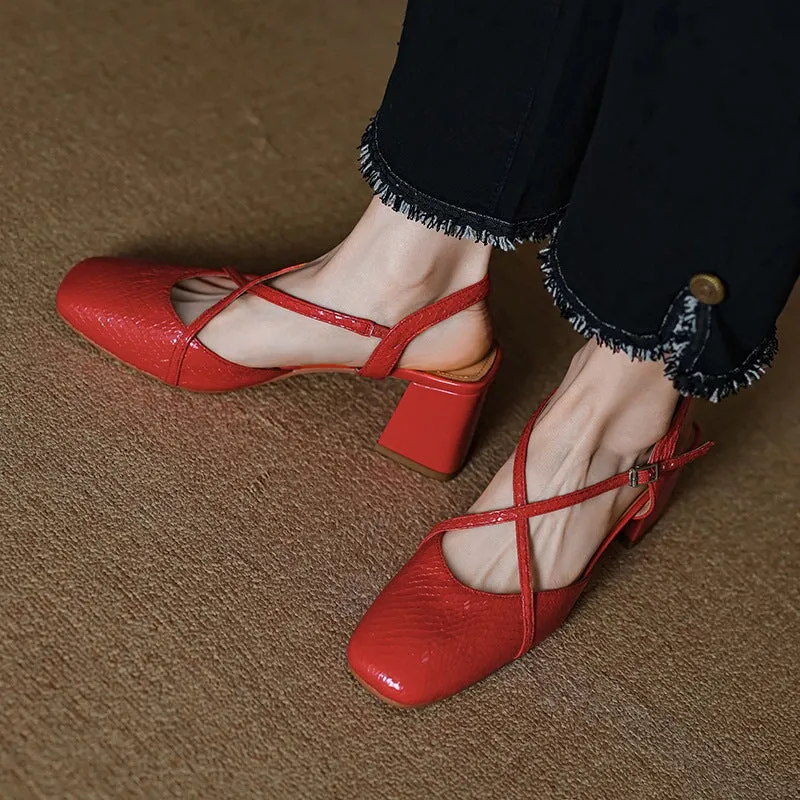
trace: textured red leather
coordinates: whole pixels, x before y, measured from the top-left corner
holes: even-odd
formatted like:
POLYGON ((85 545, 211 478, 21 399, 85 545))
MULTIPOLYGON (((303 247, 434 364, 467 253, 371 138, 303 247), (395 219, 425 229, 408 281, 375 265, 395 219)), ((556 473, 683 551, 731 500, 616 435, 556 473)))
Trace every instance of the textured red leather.
POLYGON ((196 336, 208 322, 246 292, 296 313, 379 340, 367 364, 361 369, 339 365, 304 366, 298 370, 331 369, 347 371, 375 378, 396 377, 410 382, 408 389, 381 438, 381 444, 411 465, 448 477, 463 465, 486 392, 498 371, 499 350, 487 374, 477 381, 462 381, 431 373, 396 367, 407 345, 421 332, 488 296, 488 277, 415 312, 391 327, 307 302, 264 283, 305 265, 295 265, 265 276, 243 275, 231 268, 220 270, 164 265, 117 258, 92 258, 75 265, 62 281, 57 294, 57 307, 64 320, 94 344, 126 363, 169 384, 194 391, 221 392, 262 384, 298 372, 291 366, 268 369, 249 368, 229 362, 203 346, 196 336), (180 280, 203 276, 229 277, 238 287, 187 326, 179 319, 172 305, 171 289, 180 280))
POLYGON ((381 378, 388 376, 396 366, 405 349, 412 340, 421 333, 444 319, 455 315, 487 297, 490 287, 488 274, 482 280, 435 302, 409 315, 396 324, 384 335, 367 362, 358 372, 366 377, 381 378))
POLYGON ((380 446, 442 475, 451 475, 457 472, 467 455, 488 389, 494 379, 500 363, 499 353, 489 370, 481 380, 470 383, 468 387, 460 386, 455 390, 441 385, 427 386, 417 382, 410 383, 378 442, 380 446))
POLYGON ((171 287, 182 279, 206 275, 227 275, 224 271, 161 265, 122 259, 92 258, 77 264, 64 278, 56 295, 57 309, 66 322, 97 346, 126 363, 160 380, 196 391, 221 391, 263 383, 283 375, 282 369, 254 369, 230 363, 206 348, 192 335, 174 311, 171 300, 171 287), (180 357, 179 379, 175 378, 176 352, 180 357))
MULTIPOLYGON (((322 307, 284 293, 263 283, 287 272, 302 268, 302 263, 265 276, 242 275, 231 268, 219 270, 163 265, 117 258, 92 258, 79 263, 64 277, 57 294, 57 309, 66 321, 92 342, 127 363, 170 384, 198 391, 224 391, 273 380, 292 368, 257 369, 231 364, 197 342, 197 334, 212 319, 246 291, 296 313, 349 330, 359 335, 381 339, 367 365, 359 370, 343 367, 377 379, 391 374, 408 343, 419 333, 486 297, 489 286, 487 278, 408 316, 391 328, 372 321, 322 307), (239 287, 187 326, 178 319, 171 302, 171 289, 179 280, 202 276, 221 276, 231 278, 239 287)), ((464 383, 466 391, 473 392, 471 385, 464 383)))
POLYGON ((685 465, 705 454, 712 445, 711 441, 697 447, 700 432, 696 425, 693 448, 676 457, 675 452, 691 401, 683 399, 678 406, 669 432, 654 448, 649 463, 573 493, 541 501, 527 502, 525 459, 532 429, 546 402, 539 408, 525 428, 515 455, 513 480, 514 506, 508 509, 463 515, 437 524, 425 538, 416 554, 385 587, 356 628, 348 647, 348 662, 353 673, 377 695, 395 704, 408 707, 425 705, 455 694, 520 656, 561 626, 589 581, 591 571, 607 547, 618 535, 638 537, 662 515, 678 474, 685 465), (529 518, 576 504, 633 481, 649 485, 599 547, 580 577, 571 586, 538 592, 532 588, 528 526, 529 518), (447 531, 512 521, 516 524, 521 593, 497 594, 475 590, 459 582, 448 568, 441 549, 442 536, 447 531))

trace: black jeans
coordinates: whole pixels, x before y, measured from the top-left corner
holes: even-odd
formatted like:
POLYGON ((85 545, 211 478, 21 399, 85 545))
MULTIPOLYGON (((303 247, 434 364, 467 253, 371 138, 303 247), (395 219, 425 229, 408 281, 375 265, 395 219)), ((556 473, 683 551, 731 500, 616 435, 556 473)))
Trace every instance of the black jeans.
POLYGON ((381 107, 363 136, 362 172, 386 205, 443 232, 509 249, 522 242, 554 235, 543 255, 545 282, 561 312, 582 333, 638 358, 665 360, 668 374, 683 394, 718 400, 752 382, 764 372, 776 350, 775 322, 798 276, 800 261, 800 1, 788 0, 409 0, 398 56, 381 107))

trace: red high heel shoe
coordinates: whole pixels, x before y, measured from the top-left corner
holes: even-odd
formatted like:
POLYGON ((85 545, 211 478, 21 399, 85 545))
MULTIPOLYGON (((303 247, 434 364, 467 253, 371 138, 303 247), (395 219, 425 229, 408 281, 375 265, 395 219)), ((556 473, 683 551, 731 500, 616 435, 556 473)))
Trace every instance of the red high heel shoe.
POLYGON ((393 377, 410 383, 379 440, 379 449, 390 457, 429 476, 445 480, 457 472, 465 460, 485 396, 496 374, 501 356, 496 346, 481 362, 463 370, 448 372, 427 372, 397 367, 405 348, 418 334, 486 298, 489 288, 488 277, 411 314, 390 328, 371 321, 337 312, 286 294, 263 282, 304 266, 296 265, 265 276, 243 275, 230 268, 220 270, 160 265, 115 258, 92 258, 75 265, 62 281, 57 294, 57 310, 72 328, 103 350, 127 364, 169 384, 194 391, 219 392, 257 385, 301 373, 338 370, 377 379, 393 377), (296 313, 379 340, 367 363, 361 368, 333 364, 265 369, 250 368, 227 361, 202 345, 196 336, 207 323, 240 296, 248 292, 296 313), (187 326, 180 320, 171 302, 171 288, 182 279, 215 276, 230 278, 239 286, 187 326))
POLYGON ((695 424, 692 449, 680 455, 674 455, 691 401, 683 400, 679 405, 669 431, 654 447, 649 462, 586 488, 544 501, 528 502, 525 467, 529 438, 544 403, 526 426, 515 454, 513 474, 514 507, 465 515, 437 524, 423 541, 418 551, 379 595, 354 632, 348 647, 348 660, 352 673, 367 689, 384 701, 403 707, 423 706, 457 693, 529 651, 562 624, 588 583, 591 571, 610 543, 620 535, 631 545, 637 543, 663 513, 682 467, 709 451, 711 442, 698 446, 701 431, 695 424), (647 487, 598 548, 579 578, 567 587, 537 592, 532 589, 528 519, 574 505, 625 485, 647 487), (515 520, 521 593, 495 594, 468 587, 454 577, 444 559, 441 542, 446 531, 503 523, 515 520))

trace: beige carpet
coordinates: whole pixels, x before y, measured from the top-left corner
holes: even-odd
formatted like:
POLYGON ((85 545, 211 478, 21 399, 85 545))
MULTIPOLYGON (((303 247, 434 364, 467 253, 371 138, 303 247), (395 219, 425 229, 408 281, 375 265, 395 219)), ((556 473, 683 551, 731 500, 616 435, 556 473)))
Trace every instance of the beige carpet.
POLYGON ((66 329, 54 313, 54 290, 68 265, 88 254, 111 253, 267 269, 315 255, 347 231, 369 196, 354 167, 360 132, 377 105, 394 56, 403 9, 400 0, 165 0, 9 0, 0 4, 0 365, 0 592, 0 799, 34 798, 376 798, 553 798, 798 798, 798 472, 800 465, 800 296, 782 319, 783 355, 761 386, 702 414, 720 447, 687 478, 670 514, 640 548, 614 553, 567 626, 534 653, 453 700, 420 712, 399 712, 378 704, 347 675, 343 656, 348 635, 371 599, 436 520, 465 509, 510 451, 528 413, 557 379, 578 341, 542 289, 532 249, 496 259, 495 314, 508 357, 480 429, 474 459, 458 479, 441 486, 386 461, 371 449, 402 387, 320 375, 226 396, 186 395, 150 381, 98 353, 66 329))

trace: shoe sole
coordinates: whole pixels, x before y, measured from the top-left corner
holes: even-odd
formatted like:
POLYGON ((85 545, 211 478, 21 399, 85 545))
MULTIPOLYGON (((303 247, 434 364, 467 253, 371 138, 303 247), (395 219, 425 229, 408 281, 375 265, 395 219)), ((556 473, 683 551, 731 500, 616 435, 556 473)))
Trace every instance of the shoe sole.
POLYGON ((417 705, 411 704, 403 704, 388 698, 382 695, 376 690, 361 678, 351 669, 349 669, 350 675, 368 692, 382 703, 397 709, 407 711, 425 707, 431 704, 421 704, 417 705))

